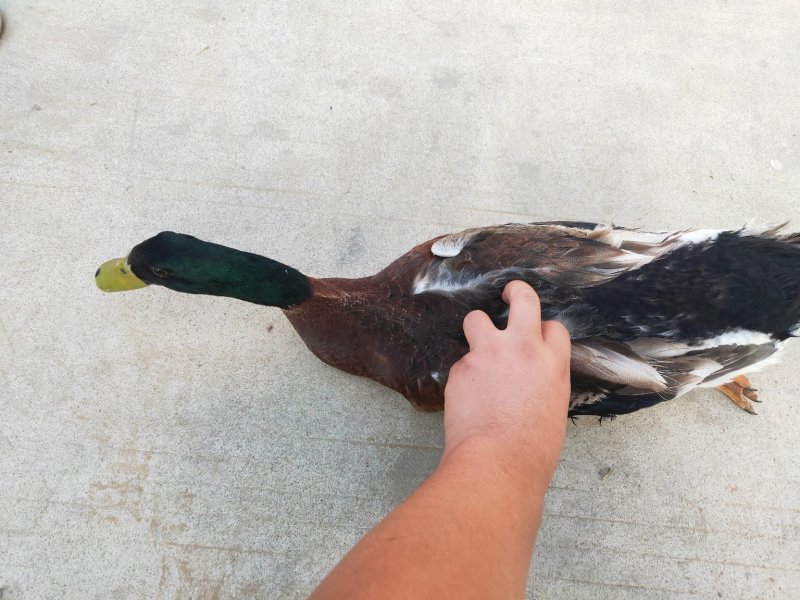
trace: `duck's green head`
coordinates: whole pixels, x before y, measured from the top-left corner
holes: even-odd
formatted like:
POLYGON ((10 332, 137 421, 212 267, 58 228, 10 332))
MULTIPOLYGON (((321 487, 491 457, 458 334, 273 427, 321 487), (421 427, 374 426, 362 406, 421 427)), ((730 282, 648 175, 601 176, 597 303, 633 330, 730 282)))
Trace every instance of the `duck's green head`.
POLYGON ((108 292, 132 290, 152 285, 159 285, 181 292, 232 297, 259 304, 287 308, 301 303, 311 297, 312 291, 307 277, 291 267, 258 255, 203 241, 188 235, 171 232, 163 232, 133 247, 127 257, 110 260, 99 267, 95 275, 96 283, 101 290, 108 292))

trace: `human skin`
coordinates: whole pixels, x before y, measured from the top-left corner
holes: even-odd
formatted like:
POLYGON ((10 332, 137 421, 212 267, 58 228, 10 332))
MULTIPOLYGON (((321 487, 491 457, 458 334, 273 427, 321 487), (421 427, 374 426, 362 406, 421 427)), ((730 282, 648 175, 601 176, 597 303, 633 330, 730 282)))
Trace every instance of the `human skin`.
POLYGON ((539 299, 532 287, 517 280, 506 285, 502 299, 511 306, 506 330, 498 330, 484 312, 469 312, 463 323, 470 350, 451 370, 445 393, 445 449, 438 467, 416 491, 358 542, 311 595, 312 600, 375 598, 524 598, 528 571, 543 510, 543 500, 564 443, 569 399, 570 336, 560 323, 541 321, 539 299))

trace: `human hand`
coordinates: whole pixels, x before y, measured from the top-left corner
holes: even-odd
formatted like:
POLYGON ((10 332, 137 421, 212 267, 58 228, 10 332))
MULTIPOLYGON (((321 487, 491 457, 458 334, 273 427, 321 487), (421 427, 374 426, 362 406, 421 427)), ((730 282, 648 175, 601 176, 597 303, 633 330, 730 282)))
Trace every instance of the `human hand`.
POLYGON ((471 350, 451 368, 445 392, 445 448, 443 462, 465 446, 478 445, 481 453, 491 453, 501 468, 519 470, 523 476, 538 473, 550 478, 557 464, 565 435, 570 386, 570 341, 568 332, 560 323, 552 321, 542 322, 539 298, 529 285, 520 281, 512 281, 504 288, 503 299, 510 306, 507 329, 499 331, 484 312, 474 310, 464 319, 464 331, 471 350))
POLYGON ((452 367, 445 391, 445 451, 438 469, 407 499, 360 541, 316 590, 314 599, 365 598, 435 598, 448 597, 523 598, 534 543, 543 512, 543 501, 564 440, 568 407, 570 342, 565 328, 557 322, 542 322, 538 297, 529 285, 515 280, 507 285, 502 298, 511 306, 507 329, 498 331, 485 313, 472 311, 464 320, 464 331, 471 350, 452 367))

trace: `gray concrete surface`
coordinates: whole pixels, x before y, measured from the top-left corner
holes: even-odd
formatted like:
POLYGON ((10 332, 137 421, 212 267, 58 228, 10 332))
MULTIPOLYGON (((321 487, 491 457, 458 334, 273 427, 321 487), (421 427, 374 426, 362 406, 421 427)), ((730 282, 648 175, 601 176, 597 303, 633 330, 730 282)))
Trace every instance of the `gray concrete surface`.
MULTIPOLYGON (((6 27, 0 49, 0 599, 303 598, 347 549, 431 471, 441 451, 441 417, 415 413, 404 400, 383 388, 329 369, 309 354, 279 311, 223 299, 181 296, 160 289, 106 296, 93 287, 94 267, 162 229, 173 229, 271 256, 313 274, 355 276, 373 272, 422 239, 471 225, 563 218, 609 221, 648 228, 737 227, 751 219, 800 222, 800 100, 800 9, 797 2, 511 2, 412 0, 389 3, 165 2, 4 0, 6 27)), ((547 502, 528 598, 800 598, 799 342, 779 365, 753 378, 765 399, 756 418, 739 410, 710 390, 600 425, 586 418, 573 427, 547 502)))

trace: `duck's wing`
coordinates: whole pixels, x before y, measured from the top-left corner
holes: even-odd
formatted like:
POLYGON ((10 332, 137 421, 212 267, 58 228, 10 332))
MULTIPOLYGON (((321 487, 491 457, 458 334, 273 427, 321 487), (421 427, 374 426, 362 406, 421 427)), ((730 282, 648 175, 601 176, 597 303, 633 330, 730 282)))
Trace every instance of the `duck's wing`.
POLYGON ((615 341, 593 340, 588 343, 593 352, 587 354, 583 349, 585 342, 574 344, 572 358, 573 388, 570 405, 570 414, 606 416, 628 413, 684 394, 697 387, 714 387, 730 381, 739 374, 758 370, 777 360, 782 342, 753 336, 750 343, 728 343, 724 337, 691 345, 659 339, 640 339, 624 344, 615 341), (628 361, 622 363, 614 356, 624 352, 628 361), (633 372, 641 376, 638 380, 632 377, 633 372))
POLYGON ((532 285, 540 296, 544 318, 561 321, 567 328, 573 340, 610 334, 594 303, 584 301, 587 291, 641 267, 682 245, 712 238, 717 232, 704 231, 668 232, 653 233, 582 222, 549 222, 526 224, 513 224, 472 229, 441 237, 420 248, 427 257, 416 265, 408 284, 413 295, 430 294, 447 295, 451 302, 481 309, 488 313, 499 326, 503 326, 507 308, 499 298, 505 284, 514 279, 520 279, 532 285))
POLYGON ((780 336, 760 332, 760 328, 750 327, 753 339, 726 340, 724 336, 743 326, 725 302, 737 304, 728 298, 720 305, 717 271, 747 252, 750 242, 741 243, 740 235, 758 244, 764 234, 697 230, 673 232, 647 232, 581 222, 549 222, 473 229, 438 238, 424 249, 429 259, 416 271, 411 291, 416 295, 447 295, 449 304, 485 310, 501 328, 508 314, 499 294, 507 282, 518 278, 531 284, 541 297, 543 318, 563 322, 573 339, 572 363, 573 381, 572 414, 610 415, 629 412, 675 397, 701 385, 716 385, 769 360, 776 352, 780 336), (707 277, 685 267, 696 264, 700 256, 712 272, 707 277), (712 327, 704 327, 709 306, 718 318, 712 327))
POLYGON ((490 284, 505 275, 532 276, 558 286, 587 287, 604 283, 623 273, 640 267, 682 245, 712 238, 719 232, 708 230, 669 232, 648 232, 598 224, 565 221, 525 224, 512 224, 471 229, 437 238, 430 246, 431 259, 414 280, 414 292, 452 292, 465 288, 490 284))

